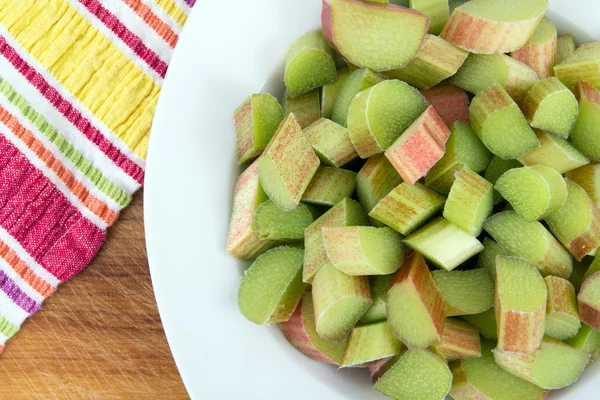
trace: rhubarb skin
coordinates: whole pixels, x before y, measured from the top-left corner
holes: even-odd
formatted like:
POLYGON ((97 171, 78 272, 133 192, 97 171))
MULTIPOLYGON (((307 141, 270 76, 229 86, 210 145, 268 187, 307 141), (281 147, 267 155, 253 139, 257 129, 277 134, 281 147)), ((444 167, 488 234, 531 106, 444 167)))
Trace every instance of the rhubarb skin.
POLYGON ((569 281, 555 276, 547 276, 544 280, 548 290, 548 302, 546 319, 545 334, 555 339, 563 341, 571 338, 575 336, 579 330, 580 326, 580 322, 575 291, 575 289, 569 281))
POLYGON ((600 165, 596 164, 589 164, 566 173, 566 178, 582 187, 594 202, 600 209, 600 165))
POLYGON ((409 6, 426 15, 430 18, 429 33, 435 35, 439 35, 448 21, 449 17, 449 4, 448 0, 409 0, 409 6))
POLYGON ((326 206, 333 206, 345 198, 351 197, 354 193, 356 185, 356 173, 345 169, 321 166, 314 175, 311 181, 302 195, 302 201, 309 203, 326 206))
MULTIPOLYGON (((540 164, 555 169, 558 173, 563 174, 567 173, 567 177, 569 177, 569 171, 574 170, 586 165, 590 162, 588 158, 562 137, 540 130, 534 130, 541 146, 532 150, 519 158, 518 161, 526 166, 531 166, 540 164)), ((570 180, 576 181, 574 178, 570 180)))
POLYGON ((479 332, 470 324, 460 320, 452 318, 448 318, 445 322, 441 342, 433 346, 443 354, 444 358, 448 361, 481 357, 481 344, 479 332))
POLYGON ((390 364, 394 361, 394 357, 387 357, 389 358, 384 358, 367 364, 367 368, 368 368, 371 375, 371 380, 374 385, 379 379, 387 370, 390 364))
POLYGON ((600 42, 595 42, 582 45, 576 50, 574 54, 565 61, 555 66, 554 70, 555 76, 563 82, 567 87, 572 88, 576 86, 581 81, 586 81, 600 90, 600 42))
POLYGON ((556 65, 561 64, 569 58, 574 54, 577 48, 576 42, 573 34, 568 32, 558 34, 557 41, 557 46, 556 65))
POLYGON ((326 118, 322 118, 304 129, 304 133, 323 165, 339 168, 358 157, 347 132, 345 128, 326 118))
POLYGON ((442 83, 427 90, 420 91, 425 98, 436 110, 442 119, 449 127, 456 122, 462 122, 466 124, 470 124, 469 113, 469 107, 470 101, 465 91, 458 87, 446 83, 442 83))
POLYGON ((321 107, 321 116, 324 118, 331 119, 333 111, 333 105, 336 97, 339 92, 341 87, 347 78, 350 74, 349 69, 345 66, 344 66, 337 69, 337 75, 336 79, 332 82, 324 85, 321 89, 321 97, 320 101, 321 107))
POLYGON ((361 366, 368 363, 382 359, 386 359, 399 354, 403 346, 401 342, 396 337, 386 321, 382 321, 376 323, 365 325, 355 327, 350 334, 343 359, 340 365, 342 368, 346 367, 361 366))
POLYGON ((495 280, 496 272, 496 258, 499 256, 507 256, 509 255, 505 248, 496 242, 491 239, 486 237, 483 241, 483 243, 485 250, 479 254, 478 262, 477 267, 487 270, 490 274, 495 280))
POLYGON ((597 272, 588 277, 582 284, 578 297, 579 314, 582 322, 588 325, 597 331, 600 331, 600 272, 597 272))
POLYGON ((511 53, 512 57, 528 65, 536 72, 540 79, 544 79, 554 75, 554 66, 556 65, 557 43, 557 31, 555 26, 548 18, 544 17, 538 26, 533 35, 523 47, 511 53))
POLYGON ((594 161, 600 161, 600 141, 598 138, 598 127, 600 124, 600 91, 591 84, 585 81, 580 81, 575 88, 575 94, 579 102, 579 115, 570 136, 573 145, 590 159, 594 161))
POLYGON ((285 94, 282 103, 284 116, 288 116, 291 112, 294 115, 300 126, 303 129, 320 119, 321 115, 320 95, 318 89, 316 89, 307 93, 293 97, 288 93, 285 94))

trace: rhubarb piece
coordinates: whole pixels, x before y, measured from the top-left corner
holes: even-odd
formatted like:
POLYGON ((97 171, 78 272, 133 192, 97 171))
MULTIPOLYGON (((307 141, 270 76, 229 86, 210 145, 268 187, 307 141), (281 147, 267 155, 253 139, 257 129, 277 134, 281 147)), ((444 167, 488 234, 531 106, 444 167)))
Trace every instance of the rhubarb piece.
POLYGON ((261 187, 259 180, 258 165, 258 161, 254 161, 238 178, 234 188, 232 212, 228 231, 227 252, 234 257, 241 259, 253 259, 272 246, 273 242, 261 239, 255 230, 253 224, 255 210, 262 203, 268 199, 261 187))
POLYGON ((292 210, 298 205, 303 194, 319 166, 319 160, 305 136, 294 115, 290 114, 282 123, 263 154, 258 161, 258 170, 261 184, 265 192, 276 205, 283 210, 292 210))
POLYGON ((305 229, 312 224, 317 216, 317 213, 313 206, 301 203, 294 209, 289 211, 283 211, 276 206, 270 199, 260 205, 255 211, 254 220, 255 229, 261 239, 266 239, 276 241, 284 241, 303 240, 305 229))
POLYGON ((429 17, 430 21, 429 29, 429 33, 435 35, 439 35, 447 22, 449 18, 449 7, 448 0, 410 0, 409 3, 410 7, 420 12, 429 17))
POLYGON ((528 221, 535 221, 543 219, 555 212, 565 205, 567 198, 567 185, 563 177, 557 171, 550 167, 543 165, 536 165, 529 167, 515 168, 507 172, 500 177, 496 183, 495 187, 504 198, 509 202, 516 212, 528 221))
POLYGON ((321 115, 320 104, 320 97, 319 90, 316 89, 305 94, 292 98, 289 93, 285 94, 282 104, 285 116, 293 113, 302 129, 303 129, 320 119, 321 115))
POLYGON ((555 76, 563 82, 567 87, 572 88, 576 86, 579 81, 585 81, 600 89, 600 42, 595 42, 582 45, 576 50, 572 56, 554 68, 555 76))
POLYGON ((522 258, 499 256, 497 260, 496 273, 495 306, 498 334, 498 350, 527 353, 535 351, 539 347, 544 334, 544 325, 548 295, 546 286, 542 277, 537 269, 530 263, 522 258))
POLYGON ((363 364, 397 355, 402 350, 402 344, 396 337, 386 321, 379 322, 354 328, 350 334, 343 359, 339 367, 347 367, 358 366, 363 364))
POLYGON ((528 66, 508 56, 501 54, 488 55, 470 54, 456 74, 450 79, 450 83, 472 93, 477 94, 497 84, 504 87, 506 91, 516 102, 520 104, 528 91, 539 79, 536 73, 528 66))
MULTIPOLYGON (((455 74, 462 65, 467 57, 468 53, 438 37, 430 34, 427 37, 423 47, 414 60, 402 68, 386 72, 384 73, 389 77, 402 80, 417 88, 424 90, 429 89, 455 74)), ((411 0, 414 1, 435 1, 448 4, 446 0, 411 0)))
POLYGON ((394 357, 384 358, 367 364, 368 369, 371 374, 371 380, 374 385, 379 379, 387 370, 389 368, 390 364, 394 362, 394 357))
POLYGON ((411 124, 394 143, 385 151, 385 155, 406 183, 413 184, 418 180, 426 175, 429 170, 441 159, 445 151, 445 145, 451 134, 448 128, 432 106, 429 106, 423 114, 411 124))
POLYGON ((473 236, 479 236, 483 228, 483 224, 488 217, 491 216, 493 209, 493 188, 492 184, 468 168, 464 169, 456 173, 456 178, 452 186, 446 202, 443 214, 444 218, 452 222, 473 236))
POLYGON ((393 273, 401 266, 404 255, 404 250, 401 236, 391 228, 361 227, 323 227, 322 231, 324 243, 328 257, 333 266, 346 274, 353 276, 386 275, 393 273))
POLYGON ((446 313, 443 297, 433 279, 426 263, 422 255, 416 252, 406 257, 402 266, 396 273, 387 297, 387 305, 388 323, 398 338, 409 347, 423 349, 440 341, 446 313))
POLYGON ((553 276, 547 276, 544 280, 546 284, 548 292, 548 299, 545 324, 545 334, 555 339, 563 341, 574 337, 580 329, 580 321, 577 307, 577 303, 575 289, 571 283, 567 280, 553 276))
POLYGON ((321 32, 309 32, 296 40, 289 49, 286 55, 286 59, 284 79, 288 93, 293 97, 306 93, 312 90, 334 81, 337 75, 336 66, 334 60, 334 54, 321 32))
POLYGON ((458 266, 483 250, 483 245, 474 237, 470 235, 451 222, 443 218, 437 218, 431 222, 410 235, 404 241, 406 245, 421 253, 430 261, 449 272, 458 266))
POLYGON ((350 105, 357 94, 383 81, 381 77, 368 69, 360 69, 351 73, 341 86, 333 104, 332 115, 332 120, 340 125, 345 127, 347 126, 348 112, 350 105))
POLYGON ((580 316, 582 322, 590 326, 597 331, 600 331, 600 272, 597 272, 588 277, 582 284, 578 297, 578 303, 580 316))
POLYGON ((415 57, 421 48, 429 27, 429 18, 417 11, 389 4, 380 4, 363 2, 358 0, 323 0, 322 21, 323 32, 331 46, 339 50, 342 56, 354 64, 377 71, 386 71, 403 67, 415 57), (373 47, 373 43, 380 44, 373 47))
POLYGON ((514 375, 530 382, 543 389, 560 389, 570 385, 578 379, 585 368, 590 358, 588 353, 546 336, 538 349, 530 354, 506 351, 499 349, 493 350, 495 360, 501 368, 514 375))
POLYGON ((563 174, 567 172, 580 167, 589 163, 589 159, 586 157, 567 141, 559 136, 539 130, 535 130, 536 134, 541 146, 532 150, 519 158, 519 162, 526 166, 531 166, 539 164, 548 166, 556 170, 558 173, 563 174))
POLYGON ((557 31, 555 26, 549 19, 544 17, 531 37, 524 46, 519 49, 512 52, 511 56, 517 60, 522 62, 531 67, 541 79, 545 79, 554 75, 553 69, 556 64, 557 44, 557 31))
POLYGON ((238 164, 244 164, 258 157, 266 147, 269 142, 276 131, 283 118, 283 112, 280 104, 271 94, 254 94, 248 98, 235 110, 233 115, 236 138, 236 158, 238 164))
POLYGON ((582 277, 582 283, 590 276, 596 273, 596 272, 600 272, 600 257, 595 257, 587 269, 584 273, 582 277))
POLYGON ((325 117, 308 126, 304 131, 306 136, 313 149, 321 161, 322 164, 338 168, 358 157, 358 155, 351 142, 346 129, 325 117))
POLYGON ((443 354, 444 358, 448 361, 481 357, 481 343, 479 333, 472 325, 460 320, 452 318, 448 318, 445 322, 441 342, 433 346, 443 354))
POLYGON ((568 252, 540 222, 528 222, 514 211, 506 211, 495 214, 484 223, 484 230, 512 256, 524 258, 536 266, 543 276, 553 275, 567 279, 570 275, 572 270, 572 259, 568 252))
POLYGON ((482 356, 478 358, 454 361, 449 364, 454 377, 450 396, 456 400, 544 400, 548 392, 503 370, 495 361, 492 351, 494 344, 488 341, 482 341, 481 346, 482 356))
POLYGON ((328 262, 326 251, 323 240, 322 231, 322 227, 334 227, 367 225, 367 216, 362 206, 354 200, 347 198, 339 203, 324 214, 306 229, 304 233, 305 241, 305 254, 303 276, 303 281, 309 283, 320 269, 328 262))
POLYGON ((454 316, 478 314, 488 310, 494 306, 494 280, 486 270, 480 269, 474 269, 465 271, 445 271, 441 270, 433 271, 432 274, 435 282, 443 296, 446 306, 446 314, 449 316, 454 316))
POLYGON ((462 122, 467 124, 470 122, 468 109, 470 101, 465 91, 462 89, 452 85, 443 83, 428 90, 420 92, 425 98, 436 110, 442 119, 449 127, 456 122, 462 122))
MULTIPOLYGON (((582 261, 578 261, 574 260, 573 265, 573 271, 571 275, 568 279, 570 283, 574 286, 576 292, 578 292, 584 279, 587 277, 586 274, 589 269, 591 269, 591 265, 595 258, 589 257, 585 257, 582 261)), ((600 272, 600 262, 597 265, 600 272)))
POLYGON ((428 103, 418 91, 404 82, 396 80, 386 80, 359 93, 352 101, 348 110, 348 127, 350 138, 360 157, 366 158, 384 151, 421 115, 428 108, 428 103))
POLYGON ((380 377, 375 384, 374 388, 385 395, 394 399, 403 400, 443 400, 450 391, 452 380, 452 375, 446 362, 432 352, 425 350, 405 350, 395 357, 385 365, 380 377))
POLYGON ((313 301, 311 292, 305 292, 294 313, 288 321, 280 323, 280 327, 284 335, 291 345, 308 357, 314 360, 336 365, 339 365, 342 361, 347 342, 345 341, 332 341, 321 338, 316 331, 313 301))
POLYGON ((480 314, 468 315, 462 316, 461 318, 476 327, 483 337, 487 339, 496 341, 498 337, 497 334, 497 326, 495 316, 495 312, 494 308, 492 308, 480 314))
POLYGON ((499 256, 507 256, 509 255, 505 248, 499 244, 492 240, 486 237, 483 241, 483 245, 485 249, 479 254, 478 262, 477 267, 487 271, 495 280, 496 272, 496 258, 499 256))
POLYGON ((428 173, 425 180, 425 185, 430 188, 440 193, 448 194, 456 177, 456 173, 467 167, 475 172, 480 172, 484 170, 488 164, 490 159, 490 153, 472 129, 470 125, 460 122, 456 122, 450 126, 451 135, 446 145, 446 152, 442 158, 428 173))
POLYGON ((523 155, 540 145, 535 134, 531 129, 527 121, 517 105, 501 86, 496 85, 474 96, 470 106, 470 118, 474 130, 489 150, 500 158, 507 159, 513 159, 523 155))
MULTIPOLYGON (((512 169, 521 167, 522 165, 516 160, 504 160, 496 156, 492 156, 488 165, 483 175, 484 178, 494 185, 495 185, 497 181, 503 174, 512 169)), ((497 204, 504 200, 500 193, 496 190, 494 190, 494 204, 497 204)))
POLYGON ((532 86, 525 97, 522 106, 523 113, 532 127, 544 130, 558 135, 564 138, 568 138, 578 117, 579 109, 577 100, 571 91, 556 78, 552 77, 540 81, 532 86))
POLYGON ((568 196, 565 205, 559 210, 547 217, 546 220, 552 232, 579 262, 585 255, 591 255, 600 245, 600 212, 592 200, 583 188, 571 181, 567 181, 568 196))
POLYGON ((523 47, 533 34, 543 17, 548 5, 548 0, 507 0, 500 2, 481 0, 472 0, 460 6, 455 9, 440 36, 446 40, 472 53, 490 54, 497 53, 507 53, 523 47))
POLYGON ((569 58, 574 54, 577 48, 576 44, 575 39, 572 33, 566 32, 558 34, 557 41, 557 48, 556 65, 561 64, 569 58))
POLYGON ((390 275, 376 276, 370 276, 369 279, 370 286, 373 303, 369 309, 365 313, 360 320, 361 323, 365 324, 377 322, 387 319, 386 306, 387 295, 390 288, 393 277, 391 273, 390 275))
POLYGON ((566 173, 566 178, 574 182, 583 188, 598 207, 600 207, 600 166, 597 164, 589 164, 566 173))
POLYGON ((571 339, 567 341, 568 344, 587 353, 591 355, 590 364, 594 362, 597 358, 600 353, 600 332, 583 323, 581 327, 576 336, 571 339))
POLYGON ((294 312, 305 290, 306 285, 302 281, 302 266, 304 254, 302 249, 284 246, 270 250, 258 257, 245 273, 238 292, 238 306, 242 314, 249 320, 260 325, 272 324, 287 321, 294 312))
POLYGON ((346 67, 342 67, 337 69, 337 75, 336 79, 332 82, 324 85, 321 89, 321 97, 320 101, 321 107, 321 114, 323 118, 332 119, 333 107, 336 97, 340 90, 343 84, 350 74, 350 70, 346 67))
MULTIPOLYGON (((570 136, 573 145, 590 159, 596 161, 600 161, 600 141, 598 138, 598 127, 600 123, 600 91, 589 83, 585 81, 581 81, 576 86, 575 93, 579 101, 579 115, 570 136)), ((600 88, 600 80, 598 85, 600 88)))
POLYGON ((332 206, 336 204, 344 198, 353 196, 356 186, 356 173, 348 170, 337 168, 321 166, 314 175, 310 183, 302 195, 302 201, 319 205, 332 206))
POLYGON ((421 226, 442 209, 445 201, 444 197, 420 184, 410 185, 402 183, 381 200, 373 209, 369 215, 371 217, 394 229, 403 235, 408 235, 421 226))
POLYGON ((340 341, 345 340, 356 323, 370 306, 372 302, 370 295, 368 277, 349 276, 334 267, 331 263, 326 263, 314 277, 312 285, 312 293, 315 313, 316 329, 319 335, 324 339, 340 341))

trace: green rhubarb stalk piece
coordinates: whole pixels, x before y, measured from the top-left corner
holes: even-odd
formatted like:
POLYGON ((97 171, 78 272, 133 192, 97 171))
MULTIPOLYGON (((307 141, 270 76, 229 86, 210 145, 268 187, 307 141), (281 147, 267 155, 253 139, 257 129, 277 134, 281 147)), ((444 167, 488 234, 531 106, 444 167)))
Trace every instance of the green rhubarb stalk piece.
POLYGON ((563 177, 553 168, 543 165, 536 165, 528 167, 514 168, 501 176, 496 183, 495 187, 504 198, 508 201, 516 212, 528 221, 535 221, 543 219, 555 212, 565 205, 567 198, 567 185, 563 177))
POLYGON ((415 252, 406 257, 402 266, 395 274, 387 298, 387 307, 388 323, 398 338, 409 347, 423 349, 440 341, 446 314, 446 310, 442 296, 432 277, 424 258, 421 254, 415 252))
POLYGON ((404 249, 401 235, 389 228, 363 227, 322 227, 323 240, 328 258, 334 267, 347 274, 352 276, 385 275, 393 273, 401 266, 404 255, 404 249))
POLYGON ((456 173, 467 167, 477 173, 484 171, 490 160, 490 152, 481 141, 468 123, 456 122, 450 126, 451 135, 446 145, 446 152, 442 158, 428 173, 425 179, 425 185, 430 188, 440 193, 448 194, 456 177, 456 173))
POLYGON ((579 110, 579 106, 577 100, 573 94, 561 81, 554 77, 551 77, 540 81, 532 86, 528 92, 522 104, 523 113, 532 127, 544 130, 558 135, 564 138, 568 138, 574 126, 578 116, 579 110))
MULTIPOLYGON (((462 65, 467 57, 469 53, 432 34, 427 36, 424 46, 418 54, 416 58, 403 68, 385 72, 388 77, 402 80, 417 88, 424 90, 429 89, 455 74, 462 65)), ((440 2, 448 4, 446 0, 440 2)), ((422 1, 433 1, 431 0, 419 0, 422 1)), ((439 2, 441 0, 432 0, 439 2)))
POLYGON ((567 87, 572 88, 576 86, 581 81, 585 81, 600 89, 600 42, 595 42, 582 45, 573 53, 573 55, 563 62, 554 67, 555 76, 563 82, 567 87))
POLYGON ((409 247, 421 253, 430 261, 439 267, 444 269, 450 271, 480 252, 484 249, 482 244, 473 236, 469 234, 451 222, 443 218, 437 218, 407 237, 404 242, 409 247))
POLYGON ((531 353, 523 353, 504 351, 497 349, 493 350, 495 360, 502 369, 514 375, 530 382, 543 389, 551 390, 564 388, 577 381, 590 359, 590 354, 549 337, 545 337, 538 349, 531 353))
POLYGON ((280 323, 279 326, 289 343, 306 356, 314 360, 336 365, 341 363, 346 347, 347 341, 333 341, 324 339, 319 336, 316 330, 314 309, 312 297, 312 293, 307 290, 304 294, 294 313, 288 321, 280 323))
POLYGON ((595 272, 600 272, 600 257, 595 257, 591 263, 582 276, 582 283, 591 275, 597 273, 595 272))
POLYGON ((580 322, 575 291, 575 289, 569 281, 555 276, 547 276, 544 280, 546 284, 548 292, 548 300, 545 324, 545 334, 555 339, 563 341, 573 338, 580 329, 580 322))
POLYGON ((354 64, 377 71, 386 71, 403 67, 415 57, 421 48, 429 27, 429 18, 414 10, 395 5, 364 2, 357 0, 323 0, 322 23, 323 32, 332 47, 338 50, 342 56, 354 64), (377 47, 372 45, 378 43, 377 47), (358 25, 361 29, 357 30, 358 25))
POLYGON ((567 173, 569 171, 576 169, 589 163, 589 159, 566 140, 561 137, 555 135, 541 130, 535 130, 539 142, 541 146, 532 150, 519 158, 518 161, 527 166, 531 166, 539 164, 548 166, 554 169, 561 174, 567 173))
POLYGON ((340 367, 347 367, 358 366, 378 360, 394 356, 400 353, 402 348, 402 344, 395 335, 386 321, 382 321, 376 323, 355 327, 350 334, 343 358, 340 367))
POLYGON ((573 255, 576 260, 580 261, 584 256, 593 254, 600 245, 600 212, 595 204, 583 188, 571 181, 567 181, 568 196, 565 205, 560 209, 546 218, 547 223, 554 234, 569 251, 573 255))
POLYGON ((387 295, 390 288, 393 277, 391 273, 390 275, 370 276, 369 279, 370 286, 373 303, 369 309, 365 313, 360 320, 361 323, 365 324, 377 322, 387 319, 386 306, 387 295))
POLYGON ((385 152, 385 155, 406 183, 413 184, 421 178, 425 176, 428 172, 443 156, 445 152, 445 145, 451 134, 449 129, 432 106, 429 106, 402 134, 385 152))
POLYGON ((357 94, 383 81, 383 80, 380 76, 368 69, 359 69, 351 73, 342 84, 334 100, 331 117, 333 121, 344 127, 347 127, 348 112, 351 102, 357 94))
POLYGON ((323 165, 339 168, 358 157, 358 155, 351 142, 347 131, 345 128, 326 118, 322 118, 317 121, 303 130, 309 142, 323 165))
POLYGON ((589 164, 568 172, 566 174, 567 179, 576 183, 584 189, 595 203, 597 207, 600 207, 600 166, 597 164, 589 164))
POLYGON ((304 234, 305 256, 304 260, 303 281, 309 283, 317 273, 328 261, 326 251, 323 240, 322 231, 322 227, 335 227, 367 225, 368 221, 367 216, 363 208, 357 201, 346 198, 326 212, 305 230, 304 234))
POLYGON ((276 205, 283 210, 292 210, 298 205, 303 194, 317 170, 320 163, 316 155, 293 114, 289 114, 282 122, 278 130, 258 161, 258 169, 261 185, 265 192, 276 205))
POLYGON ((266 239, 276 241, 287 241, 300 240, 304 239, 304 232, 306 228, 312 224, 317 217, 317 213, 313 206, 301 203, 295 209, 288 211, 283 211, 276 206, 270 199, 260 205, 256 210, 254 216, 254 223, 255 229, 261 239, 266 239))
POLYGON ((479 314, 488 310, 494 306, 494 280, 487 270, 479 269, 474 269, 465 271, 445 271, 441 270, 433 271, 432 275, 436 284, 441 292, 446 305, 446 314, 449 316, 455 316, 479 314))
POLYGON ((452 186, 445 205, 443 215, 446 219, 452 222, 473 236, 478 236, 481 234, 485 220, 492 215, 493 207, 493 185, 476 173, 467 168, 465 168, 456 173, 456 178, 452 186))
POLYGON ((435 35, 439 35, 448 21, 449 17, 449 5, 448 0, 410 0, 409 3, 410 8, 412 8, 422 13, 430 18, 429 33, 435 35))
POLYGON ((598 127, 600 123, 600 91, 589 83, 585 81, 580 81, 577 85, 575 91, 576 96, 579 101, 579 115, 570 136, 573 145, 590 159, 596 161, 600 161, 600 140, 598 136, 598 127))
POLYGON ((574 54, 577 48, 574 35, 568 32, 558 34, 557 41, 557 48, 556 65, 561 64, 569 58, 574 54))
POLYGON ((594 362, 597 358, 600 353, 600 332, 583 323, 581 327, 576 336, 571 339, 567 341, 568 344, 587 353, 591 355, 590 364, 594 362))
POLYGON ((446 198, 418 183, 411 185, 406 183, 402 183, 393 190, 378 203, 369 214, 369 216, 381 222, 405 236, 411 233, 425 223, 440 211, 444 205, 446 198))
MULTIPOLYGON (((591 257, 586 257, 581 261, 574 261, 573 266, 573 271, 571 275, 568 279, 571 284, 575 287, 577 293, 580 289, 581 285, 583 281, 586 277, 588 270, 591 270, 591 265, 595 259, 591 257)), ((596 263, 598 270, 594 272, 600 271, 600 263, 596 263)))
POLYGON ((495 2, 483 0, 472 0, 456 8, 450 17, 440 36, 446 40, 472 53, 490 54, 499 53, 507 53, 523 47, 534 33, 538 25, 542 19, 548 6, 548 0, 507 0, 500 2, 495 2))
POLYGON ((529 65, 537 74, 541 80, 555 75, 553 69, 556 64, 557 44, 557 31, 555 26, 548 18, 544 17, 531 37, 524 46, 519 49, 512 52, 511 56, 517 60, 529 65))
POLYGON ((302 266, 304 255, 304 250, 298 248, 282 246, 268 251, 260 256, 256 260, 245 273, 238 292, 238 306, 242 314, 249 320, 260 325, 272 324, 287 321, 294 312, 305 290, 306 285, 302 281, 302 266))
POLYGON ((505 371, 495 362, 493 353, 494 343, 489 341, 482 341, 481 346, 482 356, 478 358, 454 361, 449 364, 454 377, 450 396, 456 400, 543 400, 549 392, 540 388, 533 384, 505 371))
POLYGON ((479 254, 478 262, 477 267, 487 271, 495 280, 496 272, 496 258, 499 256, 507 256, 509 255, 505 248, 496 242, 491 239, 486 237, 483 241, 483 245, 485 249, 479 254))
POLYGON ((399 400, 441 400, 445 399, 450 390, 452 382, 452 375, 446 362, 438 356, 427 350, 418 350, 412 349, 403 351, 385 364, 381 376, 373 386, 376 390, 391 398, 399 400))
POLYGON ((312 283, 312 292, 315 314, 316 329, 319 335, 324 339, 340 341, 345 340, 355 325, 372 303, 368 279, 367 277, 351 276, 345 274, 336 268, 330 263, 326 263, 315 276, 312 283))
POLYGON ((436 110, 442 119, 449 127, 456 122, 462 122, 466 124, 470 123, 468 110, 470 101, 465 91, 458 87, 445 83, 443 83, 427 90, 421 91, 421 93, 425 98, 436 110))
POLYGON ((569 253, 539 221, 528 222, 515 211, 511 210, 498 213, 489 218, 484 225, 484 230, 512 256, 524 258, 536 266, 543 276, 553 275, 567 279, 570 275, 572 270, 572 260, 569 253))
POLYGON ((289 93, 286 93, 282 102, 283 110, 286 116, 292 113, 296 118, 302 129, 303 129, 320 119, 321 115, 320 104, 320 97, 319 90, 316 89, 305 94, 300 95, 296 97, 291 97, 289 93))
POLYGON ((344 66, 337 69, 337 74, 336 78, 333 82, 325 84, 321 89, 321 97, 320 101, 321 107, 321 115, 323 118, 332 119, 333 107, 335 99, 341 88, 343 84, 350 74, 348 67, 344 66))
POLYGON ((442 338, 440 343, 433 346, 441 353, 447 361, 451 361, 461 359, 468 359, 481 357, 481 342, 479 332, 470 324, 454 318, 448 318, 445 322, 442 334, 442 338))
MULTIPOLYGON (((522 165, 519 161, 515 160, 505 160, 500 158, 496 156, 492 156, 488 165, 483 175, 484 178, 494 185, 495 185, 497 181, 503 174, 512 169, 521 167, 522 165)), ((503 201, 503 198, 500 193, 496 190, 494 190, 494 204, 497 204, 503 201)))
POLYGON ((498 335, 498 349, 506 351, 528 353, 535 351, 540 346, 544 333, 544 329, 548 294, 546 286, 540 273, 533 265, 524 259, 515 257, 498 256, 496 270, 496 283, 494 300, 498 335))
POLYGON ((276 131, 283 118, 283 113, 282 108, 278 101, 271 94, 254 94, 247 98, 234 112, 233 118, 236 137, 236 155, 237 163, 241 165, 253 160, 260 155, 267 145, 276 131))
POLYGON ((465 315, 460 318, 464 320, 475 326, 483 337, 487 339, 497 341, 497 325, 495 317, 495 312, 494 307, 482 313, 471 315, 465 315))
POLYGON ((336 67, 334 59, 334 53, 323 36, 322 32, 309 32, 297 39, 291 46, 286 55, 286 60, 284 78, 288 93, 293 97, 306 93, 312 90, 334 81, 337 75, 336 67))
POLYGON ((513 159, 523 155, 540 145, 538 140, 518 106, 501 86, 496 85, 474 96, 470 106, 470 119, 474 130, 489 150, 494 154, 503 159, 513 159))
POLYGON ((241 259, 251 259, 255 258, 273 245, 273 242, 261 239, 255 229, 253 223, 255 210, 262 203, 268 199, 260 184, 258 169, 258 161, 255 161, 239 176, 234 188, 233 199, 233 204, 228 233, 228 237, 226 251, 234 257, 241 259))
POLYGON ((597 331, 600 331, 600 272, 596 272, 584 280, 577 298, 580 316, 582 322, 590 326, 597 331))
POLYGON ((387 357, 389 358, 384 358, 367 364, 367 368, 368 368, 371 375, 371 380, 374 385, 379 379, 387 370, 392 362, 395 362, 394 357, 387 357))
POLYGON ((428 103, 418 91, 404 82, 396 80, 386 80, 361 92, 353 98, 348 110, 348 127, 350 138, 360 157, 366 158, 384 151, 428 108, 428 103))
POLYGON ((356 173, 345 169, 324 166, 320 166, 314 175, 310 183, 302 195, 302 201, 309 203, 328 206, 333 206, 346 197, 351 197, 354 193, 356 186, 356 173))

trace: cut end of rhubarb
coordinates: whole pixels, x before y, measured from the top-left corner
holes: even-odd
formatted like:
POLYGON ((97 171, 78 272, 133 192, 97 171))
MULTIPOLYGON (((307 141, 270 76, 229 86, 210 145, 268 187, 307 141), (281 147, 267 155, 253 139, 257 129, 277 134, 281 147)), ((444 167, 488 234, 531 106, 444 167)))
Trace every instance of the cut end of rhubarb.
POLYGON ((490 309, 494 306, 494 279, 486 270, 480 269, 464 271, 433 271, 432 274, 436 284, 441 292, 446 304, 448 316, 466 315, 479 314, 490 309))
POLYGON ((555 339, 563 341, 574 337, 580 329, 580 321, 577 304, 575 289, 571 283, 567 280, 553 276, 547 276, 544 280, 548 290, 548 302, 545 326, 545 334, 555 339))
POLYGON ((434 345, 437 350, 442 353, 444 357, 447 361, 451 361, 459 359, 468 359, 481 357, 481 346, 479 332, 470 324, 460 320, 452 318, 448 318, 445 322, 441 343, 434 345))
POLYGON ((588 277, 583 283, 580 291, 578 295, 578 302, 581 321, 598 331, 600 331, 600 271, 588 277))
POLYGON ((347 367, 358 366, 378 360, 388 358, 399 354, 402 348, 402 344, 396 337, 386 321, 382 321, 377 323, 355 327, 350 334, 343 358, 340 367, 347 367))
POLYGON ((304 129, 304 133, 320 160, 322 164, 329 166, 338 168, 355 159, 358 155, 351 142, 347 131, 345 128, 326 118, 323 118, 304 129))

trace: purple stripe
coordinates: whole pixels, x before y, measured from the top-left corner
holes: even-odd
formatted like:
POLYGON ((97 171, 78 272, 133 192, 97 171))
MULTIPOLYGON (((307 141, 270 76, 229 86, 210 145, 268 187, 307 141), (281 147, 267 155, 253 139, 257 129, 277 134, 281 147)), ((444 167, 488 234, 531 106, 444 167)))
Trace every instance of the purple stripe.
POLYGON ((197 0, 185 0, 185 2, 188 6, 193 7, 195 5, 196 1, 197 0))
POLYGON ((22 309, 31 315, 36 312, 40 309, 40 305, 32 299, 18 287, 18 285, 9 277, 6 274, 3 270, 0 270, 0 287, 3 292, 11 299, 22 309))

